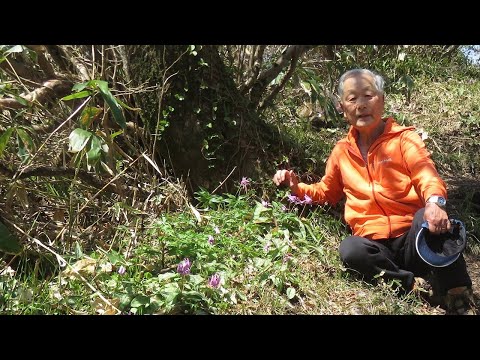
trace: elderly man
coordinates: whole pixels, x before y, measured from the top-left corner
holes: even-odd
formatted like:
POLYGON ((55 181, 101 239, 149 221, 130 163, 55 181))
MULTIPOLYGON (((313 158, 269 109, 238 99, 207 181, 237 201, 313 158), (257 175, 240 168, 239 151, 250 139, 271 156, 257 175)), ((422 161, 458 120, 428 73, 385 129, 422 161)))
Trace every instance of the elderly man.
POLYGON ((353 233, 341 242, 339 250, 342 261, 350 268, 361 274, 369 282, 380 274, 386 280, 399 280, 405 292, 410 292, 426 282, 420 277, 432 273, 438 282, 440 294, 446 294, 446 304, 448 311, 462 313, 473 304, 470 278, 462 255, 453 263, 444 267, 433 267, 426 263, 418 256, 415 246, 415 236, 426 220, 430 236, 440 238, 450 230, 451 225, 445 208, 447 195, 445 183, 440 177, 421 138, 412 127, 399 126, 393 118, 382 118, 384 110, 384 79, 368 69, 355 69, 346 72, 339 80, 338 93, 344 116, 350 125, 349 134, 335 145, 326 165, 326 172, 320 182, 313 184, 300 183, 293 170, 278 170, 272 179, 276 185, 288 185, 293 194, 301 198, 306 195, 318 203, 336 204, 344 195, 346 199, 344 216, 353 233))

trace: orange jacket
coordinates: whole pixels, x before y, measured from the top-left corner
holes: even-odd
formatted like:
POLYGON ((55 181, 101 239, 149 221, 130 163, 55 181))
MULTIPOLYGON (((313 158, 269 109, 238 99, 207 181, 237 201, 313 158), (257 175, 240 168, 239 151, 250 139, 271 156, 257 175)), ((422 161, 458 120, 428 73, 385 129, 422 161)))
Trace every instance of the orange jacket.
POLYGON ((419 135, 414 131, 414 127, 404 127, 396 123, 393 118, 387 118, 384 133, 370 146, 366 164, 362 157, 356 141, 357 130, 351 127, 347 136, 336 144, 326 164, 326 172, 320 182, 314 184, 298 183, 299 191, 295 194, 301 198, 306 194, 319 203, 336 204, 346 194, 345 219, 355 235, 375 240, 397 237, 409 230, 416 211, 425 206, 425 200, 434 195, 447 196, 445 183, 439 176, 428 151, 419 135))

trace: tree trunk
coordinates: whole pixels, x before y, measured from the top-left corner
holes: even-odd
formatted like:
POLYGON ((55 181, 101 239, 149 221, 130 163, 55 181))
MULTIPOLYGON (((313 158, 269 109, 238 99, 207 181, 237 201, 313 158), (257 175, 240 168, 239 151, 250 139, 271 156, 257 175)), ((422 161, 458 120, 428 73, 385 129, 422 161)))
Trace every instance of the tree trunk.
POLYGON ((212 191, 228 177, 221 187, 221 191, 234 191, 234 183, 239 181, 243 176, 255 178, 259 175, 263 146, 273 132, 258 118, 256 113, 250 110, 248 99, 240 94, 229 71, 225 66, 219 54, 216 46, 202 46, 195 49, 196 53, 188 50, 188 45, 179 46, 127 46, 127 51, 133 85, 158 86, 156 91, 143 93, 134 99, 142 109, 142 119, 153 135, 163 132, 156 146, 157 157, 156 161, 161 164, 165 163, 174 176, 184 178, 190 186, 190 191, 195 191, 202 187, 212 191), (162 119, 167 121, 168 127, 162 132, 162 119))

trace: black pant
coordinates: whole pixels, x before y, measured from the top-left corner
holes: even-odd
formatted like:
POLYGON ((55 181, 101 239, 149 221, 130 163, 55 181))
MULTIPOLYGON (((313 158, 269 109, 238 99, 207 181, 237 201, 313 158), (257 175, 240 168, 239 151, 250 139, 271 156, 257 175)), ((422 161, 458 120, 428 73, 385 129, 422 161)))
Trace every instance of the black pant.
POLYGON ((424 262, 417 253, 415 247, 415 238, 423 222, 424 209, 420 209, 415 215, 410 230, 406 233, 399 237, 382 240, 371 240, 357 236, 349 236, 342 241, 339 248, 340 256, 346 266, 358 272, 368 281, 372 281, 375 276, 383 272, 382 278, 389 280, 398 279, 401 283, 404 291, 409 292, 413 286, 414 276, 423 277, 432 272, 436 279, 439 291, 443 293, 452 288, 462 286, 471 287, 472 283, 467 271, 465 261, 462 254, 452 265, 444 267, 433 267, 424 262))

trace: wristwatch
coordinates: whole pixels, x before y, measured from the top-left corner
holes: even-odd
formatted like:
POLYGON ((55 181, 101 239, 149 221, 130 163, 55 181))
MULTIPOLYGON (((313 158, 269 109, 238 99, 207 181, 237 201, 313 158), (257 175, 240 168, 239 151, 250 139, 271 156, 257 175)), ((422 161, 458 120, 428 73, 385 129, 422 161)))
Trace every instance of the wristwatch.
POLYGON ((445 209, 446 205, 446 200, 444 197, 435 195, 433 195, 429 197, 426 202, 429 203, 433 203, 437 204, 440 208, 445 209))

